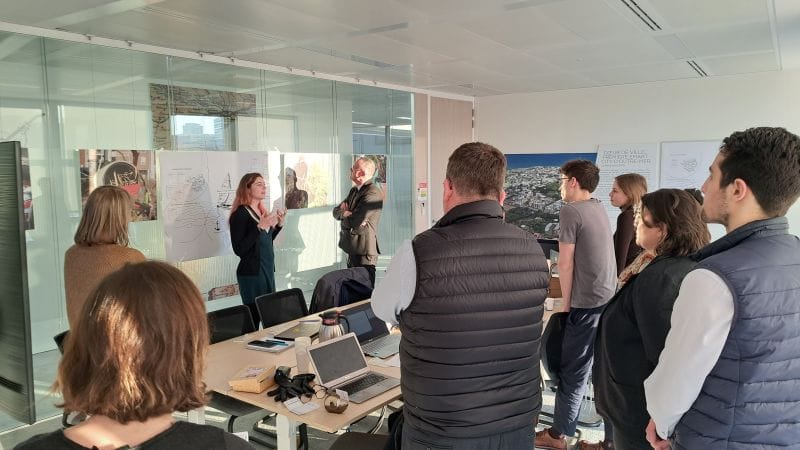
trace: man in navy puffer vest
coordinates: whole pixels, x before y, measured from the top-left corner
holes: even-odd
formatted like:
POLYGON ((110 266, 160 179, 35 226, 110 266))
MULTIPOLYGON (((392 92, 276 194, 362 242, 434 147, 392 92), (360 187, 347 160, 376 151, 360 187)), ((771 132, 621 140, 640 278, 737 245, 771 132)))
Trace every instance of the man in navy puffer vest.
POLYGON ((491 145, 476 142, 462 145, 449 157, 443 191, 445 215, 430 229, 403 243, 390 264, 386 276, 373 292, 372 307, 378 317, 402 327, 400 350, 402 391, 404 398, 403 450, 446 448, 456 450, 533 450, 534 421, 541 408, 539 343, 542 331, 543 304, 549 281, 549 270, 540 245, 531 234, 505 222, 502 208, 506 162, 504 155, 491 145))
POLYGON ((734 133, 724 140, 702 189, 705 197, 703 212, 707 221, 724 225, 728 234, 700 250, 695 256, 699 263, 684 279, 672 313, 672 325, 657 367, 645 383, 648 410, 652 419, 646 430, 648 440, 655 449, 678 449, 727 450, 800 448, 800 239, 788 232, 788 221, 784 216, 800 194, 800 138, 784 129, 763 127, 734 133))

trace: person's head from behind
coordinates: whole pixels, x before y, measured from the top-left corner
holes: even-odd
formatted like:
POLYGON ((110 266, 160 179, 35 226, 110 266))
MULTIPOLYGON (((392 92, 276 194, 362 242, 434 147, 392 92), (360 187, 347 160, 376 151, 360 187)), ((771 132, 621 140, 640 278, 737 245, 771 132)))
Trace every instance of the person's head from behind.
POLYGON ((593 162, 586 160, 570 160, 563 164, 560 169, 561 179, 560 190, 562 199, 568 202, 573 201, 583 195, 593 193, 599 182, 599 169, 593 162), (581 191, 585 192, 582 195, 581 191))
POLYGON ((253 172, 246 174, 241 178, 237 188, 234 200, 231 207, 232 212, 236 211, 240 205, 249 205, 254 201, 259 201, 259 210, 263 213, 265 209, 261 201, 265 199, 268 193, 268 186, 260 173, 253 172))
POLYGON ((87 199, 82 216, 74 237, 74 242, 79 245, 92 246, 90 245, 113 244, 127 246, 129 242, 128 229, 128 224, 131 219, 133 202, 129 194, 119 186, 103 185, 93 190, 87 199))
POLYGON ((723 224, 729 231, 754 220, 783 216, 797 199, 800 194, 800 138, 782 128, 759 127, 736 132, 724 139, 720 150, 710 168, 710 173, 702 188, 705 199, 703 211, 708 222, 723 224))
POLYGON ((108 417, 123 424, 133 421, 140 421, 177 411, 187 411, 205 405, 205 386, 203 376, 209 333, 203 298, 194 283, 179 270, 166 263, 147 261, 127 265, 103 279, 87 300, 76 327, 70 331, 59 368, 56 388, 62 391, 65 409, 108 417))
POLYGON ((661 189, 644 195, 641 200, 641 208, 636 219, 636 241, 638 245, 656 255, 685 256, 698 250, 710 242, 710 234, 706 225, 702 218, 702 207, 692 195, 681 189, 661 189))
POLYGON ((685 191, 695 198, 695 199, 701 206, 704 202, 704 200, 702 192, 698 189, 694 188, 686 188, 685 191))
POLYGON ((356 160, 351 168, 351 180, 358 185, 362 185, 368 181, 372 180, 377 170, 377 166, 374 160, 368 157, 361 157, 356 160))
POLYGON ((609 195, 612 206, 623 209, 630 206, 634 206, 639 204, 643 195, 647 192, 647 181, 642 175, 634 173, 629 173, 620 175, 615 178, 609 195))
POLYGON ((445 212, 460 204, 481 200, 493 200, 503 204, 506 195, 504 188, 507 164, 505 156, 501 151, 489 144, 478 142, 462 144, 449 156, 444 184, 444 208, 445 212))

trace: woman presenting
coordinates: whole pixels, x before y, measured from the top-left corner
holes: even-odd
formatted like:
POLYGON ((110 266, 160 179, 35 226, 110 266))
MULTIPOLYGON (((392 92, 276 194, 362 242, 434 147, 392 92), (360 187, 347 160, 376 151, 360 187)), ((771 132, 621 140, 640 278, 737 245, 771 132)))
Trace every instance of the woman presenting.
POLYGON ((254 321, 258 322, 260 318, 255 305, 255 298, 261 295, 275 292, 275 271, 273 241, 282 228, 285 216, 285 210, 278 210, 270 214, 263 204, 269 189, 260 173, 247 173, 240 180, 232 206, 232 213, 229 220, 232 247, 236 255, 240 256, 240 262, 237 268, 237 278, 243 303, 250 308, 254 321))

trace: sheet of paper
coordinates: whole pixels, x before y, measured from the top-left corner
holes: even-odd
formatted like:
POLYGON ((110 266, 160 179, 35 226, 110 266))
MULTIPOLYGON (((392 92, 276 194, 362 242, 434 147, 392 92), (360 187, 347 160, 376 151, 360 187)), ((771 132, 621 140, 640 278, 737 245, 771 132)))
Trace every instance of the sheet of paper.
POLYGON ((285 401, 284 404, 289 410, 295 414, 300 415, 306 414, 319 408, 319 405, 310 401, 304 403, 297 397, 293 398, 285 401))

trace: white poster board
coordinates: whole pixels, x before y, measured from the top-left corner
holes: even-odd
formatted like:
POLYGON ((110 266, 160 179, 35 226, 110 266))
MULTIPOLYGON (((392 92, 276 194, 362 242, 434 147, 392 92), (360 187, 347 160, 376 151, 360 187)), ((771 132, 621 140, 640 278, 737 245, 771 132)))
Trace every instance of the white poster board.
MULTIPOLYGON (((660 188, 676 188, 680 189, 693 188, 700 189, 709 174, 709 169, 719 149, 721 141, 711 140, 707 141, 687 141, 661 142, 661 165, 660 188)), ((712 241, 718 239, 726 234, 723 226, 716 224, 708 224, 712 237, 712 241)))
MULTIPOLYGON (((228 219, 238 183, 242 176, 249 172, 257 172, 269 177, 268 152, 234 152, 192 151, 188 152, 159 152, 159 167, 163 212, 166 258, 170 261, 182 261, 233 254, 230 241, 228 219)), ((264 204, 270 205, 268 197, 264 204)), ((276 178, 277 173, 270 177, 276 178)))
POLYGON ((638 144, 614 144, 598 145, 596 164, 600 170, 600 180, 593 196, 602 202, 608 215, 612 232, 615 231, 617 218, 620 212, 619 208, 612 206, 609 199, 609 195, 613 185, 614 178, 619 175, 630 173, 637 173, 646 178, 649 192, 658 188, 659 170, 658 143, 640 143, 638 144))

